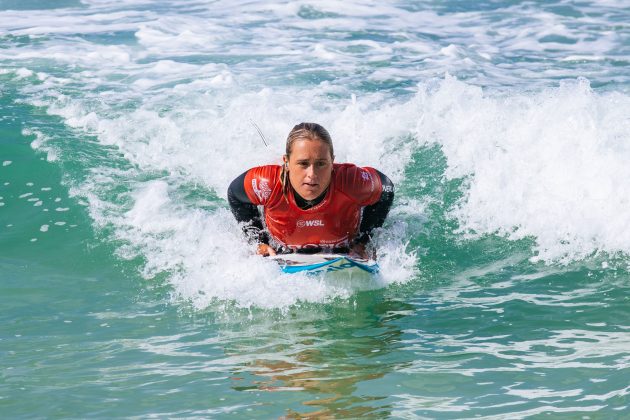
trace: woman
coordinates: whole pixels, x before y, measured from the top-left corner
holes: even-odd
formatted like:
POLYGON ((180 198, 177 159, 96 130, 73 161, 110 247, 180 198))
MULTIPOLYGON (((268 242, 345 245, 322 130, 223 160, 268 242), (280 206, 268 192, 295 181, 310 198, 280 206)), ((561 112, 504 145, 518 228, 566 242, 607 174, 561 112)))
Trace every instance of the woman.
POLYGON ((228 190, 228 199, 232 212, 238 221, 246 223, 244 229, 249 239, 258 243, 257 253, 265 256, 291 252, 351 252, 363 257, 368 257, 365 249, 373 229, 382 226, 394 198, 394 189, 390 179, 372 167, 361 168, 349 163, 335 164, 332 139, 326 129, 315 123, 302 123, 295 126, 288 135, 282 166, 270 165, 253 168, 240 175, 231 184, 228 190), (263 206, 265 230, 258 206, 263 206))

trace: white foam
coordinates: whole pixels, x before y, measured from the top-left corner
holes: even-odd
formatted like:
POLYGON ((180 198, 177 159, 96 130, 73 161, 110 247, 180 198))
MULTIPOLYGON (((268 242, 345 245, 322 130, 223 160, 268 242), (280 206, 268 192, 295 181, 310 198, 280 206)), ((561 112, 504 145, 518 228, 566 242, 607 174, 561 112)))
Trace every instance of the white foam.
POLYGON ((321 58, 327 60, 334 60, 338 58, 339 54, 333 52, 326 49, 326 47, 321 44, 316 44, 313 48, 312 50, 312 54, 316 57, 321 58))
POLYGON ((25 68, 19 68, 21 69, 17 69, 15 73, 18 77, 19 78, 26 78, 31 76, 34 74, 33 71, 30 70, 25 68))
POLYGON ((41 131, 37 130, 27 129, 23 129, 21 133, 24 136, 35 136, 35 140, 32 141, 30 145, 35 150, 40 150, 46 153, 46 157, 47 161, 52 162, 56 161, 58 158, 58 152, 54 147, 49 145, 49 138, 42 133, 41 131))
MULTIPOLYGON (((628 196, 625 185, 614 180, 626 175, 625 159, 630 151, 619 139, 627 138, 627 128, 623 124, 628 98, 620 94, 594 94, 584 80, 538 93, 491 97, 480 89, 447 76, 439 85, 421 86, 417 95, 405 103, 387 100, 376 94, 334 102, 322 100, 321 93, 326 86, 297 94, 266 89, 255 92, 241 91, 237 86, 211 96, 197 92, 195 85, 183 84, 168 95, 148 96, 141 107, 129 114, 109 118, 107 106, 98 114, 83 107, 80 102, 54 102, 49 111, 64 117, 71 126, 95 133, 103 144, 116 145, 129 161, 146 171, 166 171, 174 176, 168 181, 172 188, 189 179, 197 180, 223 197, 230 181, 248 167, 279 160, 284 137, 294 122, 311 119, 319 121, 329 128, 334 138, 337 160, 375 166, 387 173, 397 182, 402 180, 404 167, 415 147, 430 143, 439 143, 448 161, 446 176, 450 178, 469 177, 464 199, 453 213, 465 234, 474 237, 495 232, 516 240, 530 235, 536 239, 540 259, 569 261, 599 251, 630 251, 630 238, 625 237, 621 228, 626 222, 623 197, 628 196), (272 145, 266 149, 243 114, 258 122, 272 145), (177 110, 157 111, 166 102, 175 96, 179 104, 177 110), (416 144, 403 139, 411 133, 415 135, 416 144)), ((183 256, 164 251, 171 243, 159 241, 150 246, 152 236, 143 240, 139 233, 125 239, 133 246, 156 247, 185 270, 172 278, 181 295, 206 303, 215 298, 238 299, 248 294, 224 289, 208 290, 201 280, 191 280, 191 273, 199 271, 198 266, 190 266, 183 256), (203 298, 194 295, 193 290, 206 292, 203 298)), ((403 281, 412 275, 415 257, 404 250, 405 236, 399 235, 383 254, 384 271, 390 274, 388 281, 403 281)), ((137 219, 137 213, 128 213, 115 222, 119 229, 140 225, 146 233, 146 223, 137 219)), ((296 292, 277 304, 311 299, 296 292)), ((207 217, 225 229, 228 223, 219 214, 207 217)), ((103 203, 91 200, 90 205, 98 209, 103 203)), ((168 264, 154 263, 168 272, 168 264)), ((260 302, 248 297, 240 302, 260 302)), ((219 251, 222 271, 225 259, 219 251)), ((153 267, 144 274, 160 271, 153 267)), ((268 275, 270 268, 260 270, 268 275)))
MULTIPOLYGON (((207 200, 209 211, 180 197, 191 183, 206 193, 225 198, 228 182, 250 166, 279 162, 288 130, 299 121, 318 121, 333 134, 337 161, 375 166, 400 184, 414 151, 428 144, 439 144, 447 160, 446 178, 467 178, 465 197, 452 214, 468 237, 497 233, 513 239, 535 237, 538 259, 571 261, 597 251, 630 252, 630 233, 626 233, 628 188, 622 180, 628 178, 628 96, 621 94, 594 94, 583 81, 532 93, 519 93, 512 86, 548 86, 555 78, 585 73, 573 60, 583 57, 625 57, 623 40, 612 32, 593 29, 610 23, 600 14, 566 18, 529 5, 513 5, 494 12, 441 13, 429 8, 413 12, 390 3, 321 1, 314 5, 291 2, 171 3, 157 14, 142 1, 85 0, 85 7, 22 12, 0 11, 0 30, 33 41, 0 49, 0 60, 9 60, 15 68, 1 74, 15 73, 27 102, 63 119, 69 128, 120 154, 129 170, 121 170, 105 159, 89 169, 72 191, 84 201, 97 226, 111 228, 113 238, 122 240, 121 257, 143 256, 145 278, 167 274, 176 294, 202 307, 216 300, 233 300, 243 306, 281 307, 301 301, 319 301, 353 294, 352 289, 309 279, 309 288, 302 287, 300 276, 284 278, 270 262, 251 255, 223 201, 207 200), (394 81, 412 85, 449 69, 467 74, 472 82, 464 83, 450 77, 418 87, 416 95, 399 96, 379 86, 394 81), (485 91, 471 84, 510 86, 510 91, 485 91), (271 144, 265 148, 249 120, 257 123, 271 144), (110 193, 120 185, 128 186, 128 194, 110 193), (113 43, 98 41, 92 35, 111 36, 113 43), (537 62, 543 57, 550 63, 545 73, 537 62), (514 54, 529 60, 515 62, 514 54)), ((380 286, 409 279, 415 274, 416 250, 407 249, 407 239, 421 228, 426 204, 421 197, 407 197, 390 216, 388 228, 377 234, 383 270, 380 286)), ((23 134, 36 136, 31 146, 55 162, 63 156, 53 140, 36 129, 24 129, 23 134)), ((629 80, 622 69, 610 65, 602 79, 629 80)))
MULTIPOLYGON (((176 295, 192 301, 196 306, 203 307, 217 300, 232 300, 242 306, 283 307, 303 301, 320 301, 349 296, 359 289, 354 285, 280 274, 277 265, 251 255, 232 216, 222 208, 209 213, 175 204, 179 185, 195 180, 224 198, 228 183, 246 168, 280 160, 284 137, 295 122, 312 119, 323 121, 337 139, 335 151, 339 161, 349 160, 378 167, 397 181, 402 177, 401 160, 407 159, 413 150, 397 135, 405 132, 403 126, 392 132, 390 124, 406 115, 397 104, 391 104, 378 109, 370 109, 378 97, 353 100, 349 98, 338 103, 323 101, 317 91, 302 91, 299 95, 265 89, 258 92, 233 91, 212 96, 198 93, 195 86, 177 85, 178 109, 159 112, 154 110, 170 99, 161 95, 147 97, 142 107, 123 116, 108 117, 106 108, 103 116, 84 110, 80 103, 54 102, 49 111, 63 117, 73 127, 95 133, 103 144, 116 146, 127 159, 143 171, 165 171, 171 175, 163 181, 141 182, 133 187, 134 192, 129 198, 135 205, 125 213, 119 205, 105 201, 100 194, 110 185, 120 184, 116 179, 131 179, 135 175, 104 167, 95 169, 86 183, 73 190, 73 194, 87 198, 91 215, 99 226, 114 226, 115 237, 128 245, 120 249, 120 256, 131 258, 140 255, 147 261, 142 274, 149 279, 160 273, 168 273, 176 295), (272 145, 266 149, 250 122, 242 118, 244 114, 257 121, 272 145), (307 281, 310 287, 304 288, 300 281, 307 281), (304 96, 311 96, 313 101, 304 101, 304 96)), ((391 283, 408 281, 414 274, 415 255, 406 250, 405 222, 392 218, 392 230, 384 232, 379 250, 383 272, 369 287, 381 287, 391 283)))
MULTIPOLYGON (((86 2, 87 7, 31 11, 27 14, 16 11, 0 11, 0 30, 18 36, 26 35, 41 42, 33 47, 10 47, 0 51, 0 58, 13 61, 52 60, 61 63, 136 73, 143 59, 169 59, 203 54, 242 58, 247 60, 232 65, 254 78, 272 76, 280 61, 298 72, 304 68, 306 55, 317 64, 331 64, 348 74, 360 73, 360 80, 370 80, 381 72, 381 67, 366 66, 366 62, 389 61, 397 64, 389 67, 395 78, 421 80, 447 70, 458 69, 486 85, 533 83, 540 79, 540 59, 564 72, 564 78, 586 74, 583 70, 565 66, 566 61, 582 61, 582 57, 627 59, 628 53, 623 39, 616 31, 604 30, 616 19, 623 21, 624 16, 618 5, 603 2, 574 6, 583 16, 563 16, 530 4, 519 4, 483 11, 445 13, 436 8, 424 7, 412 12, 403 5, 352 0, 345 3, 321 1, 314 5, 252 1, 209 6, 204 3, 167 3, 157 13, 140 0, 125 2, 86 2), (134 33, 140 48, 133 48, 123 43, 106 46, 75 35, 124 33, 134 33), (255 63, 263 55, 270 60, 262 68, 271 69, 268 75, 255 63), (317 18, 302 18, 303 12, 311 10, 317 18), (512 60, 515 54, 532 60, 512 60), (425 35, 440 34, 435 40, 425 35)), ((613 65, 603 77, 609 79, 612 74, 627 82, 628 76, 613 65)), ((45 72, 37 72, 39 80, 47 80, 45 72)))
MULTIPOLYGON (((323 102, 318 89, 294 95, 267 89, 256 92, 242 92, 236 88, 213 97, 197 93, 192 85, 178 85, 179 108, 164 112, 153 111, 166 99, 162 96, 148 97, 140 109, 113 119, 90 112, 79 106, 63 107, 57 104, 50 109, 76 127, 97 132, 101 143, 117 146, 127 159, 144 170, 168 171, 174 177, 166 183, 172 187, 188 179, 198 180, 224 198, 226 185, 247 167, 279 160, 282 140, 293 122, 315 118, 329 128, 335 140, 337 160, 376 166, 398 182, 402 180, 404 165, 416 147, 429 143, 439 143, 448 161, 447 178, 469 178, 464 198, 452 214, 459 220, 461 231, 472 238, 494 232, 516 240, 531 235, 536 241, 539 259, 569 261, 599 251, 630 251, 630 240, 623 235, 625 184, 614 181, 627 173, 624 162, 630 150, 619 140, 627 137, 627 129, 622 122, 628 98, 620 94, 594 94, 584 80, 538 93, 491 97, 478 88, 448 77, 437 85, 421 86, 417 95, 404 103, 385 100, 378 94, 337 102, 323 102), (265 148, 252 126, 242 119, 243 114, 258 122, 272 146, 265 148), (416 144, 403 139, 413 133, 416 144)), ((138 225, 142 227, 135 235, 124 238, 134 247, 160 250, 159 254, 170 258, 184 270, 172 277, 178 293, 201 304, 217 298, 234 299, 241 303, 266 304, 242 291, 261 279, 251 277, 237 291, 224 285, 235 281, 224 278, 215 289, 205 285, 200 267, 171 249, 171 241, 157 241, 136 211, 114 221, 119 230, 138 225)), ((386 282, 404 281, 413 276, 416 257, 404 247, 409 230, 404 221, 425 209, 416 203, 392 211, 391 229, 403 231, 381 252, 386 282)), ((217 212, 204 221, 194 213, 182 217, 192 224, 213 226, 213 231, 229 227, 230 216, 217 212)), ((296 291, 270 302, 281 305, 291 301, 324 299, 335 293, 322 286, 317 293, 306 296, 296 291)), ((218 252, 216 270, 223 271, 228 264, 241 264, 249 258, 240 253, 240 263, 218 252)), ((147 265, 145 276, 172 269, 158 258, 147 265)), ((102 202, 90 200, 98 219, 102 202)), ((270 267, 259 266, 260 272, 275 279, 270 267)), ((230 241, 241 241, 236 227, 230 241)))
POLYGON ((461 54, 458 47, 452 44, 451 44, 446 47, 442 48, 441 48, 439 52, 444 55, 453 58, 461 56, 461 54))
POLYGON ((569 390, 557 391, 543 387, 531 389, 516 388, 508 387, 507 395, 512 395, 528 399, 551 398, 556 398, 577 397, 583 393, 583 389, 573 389, 569 390))
POLYGON ((600 61, 605 59, 605 57, 604 56, 592 55, 569 55, 562 59, 564 61, 600 61))
POLYGON ((586 257, 596 252, 630 252, 630 232, 625 228, 630 221, 627 211, 630 186, 620 180, 630 178, 630 169, 626 164, 630 156, 630 125, 626 116, 630 111, 630 97, 619 93, 594 94, 586 80, 564 83, 559 87, 538 93, 493 97, 487 95, 480 89, 447 77, 437 90, 421 92, 418 97, 425 111, 415 130, 420 142, 439 143, 448 160, 447 177, 452 178, 467 177, 468 181, 464 199, 452 214, 460 221, 461 232, 475 237, 496 232, 513 240, 532 236, 537 242, 537 258, 548 261, 570 261, 586 257))
POLYGON ((134 205, 119 221, 116 237, 130 244, 120 250, 120 255, 128 259, 140 254, 148 260, 142 272, 146 278, 151 278, 160 273, 170 273, 170 280, 174 286, 176 296, 191 301, 196 307, 204 307, 218 300, 235 302, 239 306, 254 306, 266 308, 286 307, 300 301, 320 301, 338 297, 348 297, 354 291, 337 286, 332 287, 321 279, 281 274, 277 264, 251 254, 251 250, 244 246, 240 231, 231 214, 222 208, 210 213, 176 205, 169 195, 169 185, 161 180, 142 185, 134 194, 134 205))

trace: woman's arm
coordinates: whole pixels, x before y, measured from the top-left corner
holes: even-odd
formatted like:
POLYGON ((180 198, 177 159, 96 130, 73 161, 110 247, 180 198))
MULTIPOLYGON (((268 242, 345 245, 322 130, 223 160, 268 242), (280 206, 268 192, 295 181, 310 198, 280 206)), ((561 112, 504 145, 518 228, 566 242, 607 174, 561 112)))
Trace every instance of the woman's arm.
POLYGON ((232 181, 228 189, 227 195, 229 204, 232 212, 238 222, 244 223, 243 230, 247 238, 251 242, 255 242, 263 244, 268 244, 268 236, 264 230, 260 213, 256 205, 251 202, 245 191, 244 182, 247 171, 232 181))
POLYGON ((390 179, 384 174, 377 170, 379 176, 382 184, 382 190, 380 198, 376 203, 364 207, 358 236, 353 243, 365 245, 370 241, 373 230, 382 226, 388 214, 394 199, 394 186, 390 179))

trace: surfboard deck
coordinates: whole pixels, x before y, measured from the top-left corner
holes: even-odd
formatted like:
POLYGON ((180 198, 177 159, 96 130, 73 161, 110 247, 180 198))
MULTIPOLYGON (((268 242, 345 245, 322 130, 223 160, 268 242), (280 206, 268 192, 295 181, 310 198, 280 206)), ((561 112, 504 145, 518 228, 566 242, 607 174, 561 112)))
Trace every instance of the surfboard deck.
POLYGON ((374 274, 379 271, 378 263, 374 260, 358 258, 347 254, 284 254, 280 255, 267 257, 274 260, 280 265, 283 272, 288 273, 296 273, 300 272, 308 274, 316 274, 337 272, 352 273, 364 273, 374 274))

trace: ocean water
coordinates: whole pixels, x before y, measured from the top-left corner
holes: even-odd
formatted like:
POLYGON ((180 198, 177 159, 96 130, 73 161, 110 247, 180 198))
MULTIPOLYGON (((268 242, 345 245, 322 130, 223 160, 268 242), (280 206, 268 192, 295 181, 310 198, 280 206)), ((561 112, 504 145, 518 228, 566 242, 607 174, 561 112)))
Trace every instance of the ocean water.
POLYGON ((573 1, 298 1, 0 0, 0 418, 459 418, 514 419, 534 418, 619 419, 630 418, 630 4, 627 0, 573 1), (333 135, 337 161, 377 167, 393 179, 398 193, 388 220, 375 238, 382 274, 371 278, 283 276, 274 264, 251 254, 225 202, 228 182, 250 166, 279 162, 288 130, 299 121, 317 121, 333 135), (263 132, 270 145, 263 144, 254 124, 263 132))

